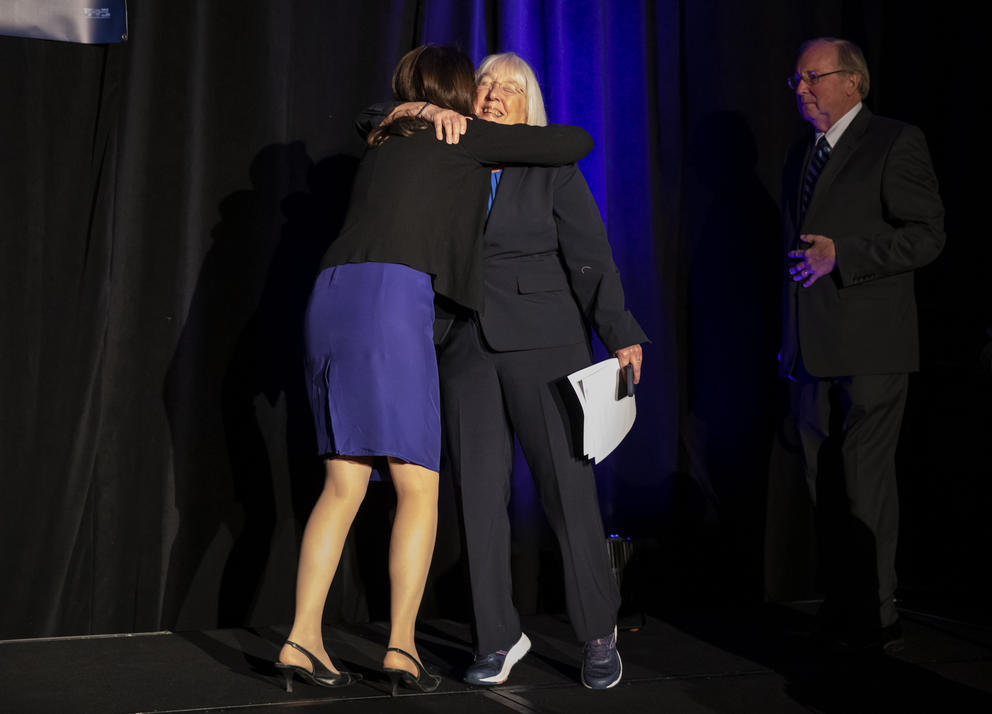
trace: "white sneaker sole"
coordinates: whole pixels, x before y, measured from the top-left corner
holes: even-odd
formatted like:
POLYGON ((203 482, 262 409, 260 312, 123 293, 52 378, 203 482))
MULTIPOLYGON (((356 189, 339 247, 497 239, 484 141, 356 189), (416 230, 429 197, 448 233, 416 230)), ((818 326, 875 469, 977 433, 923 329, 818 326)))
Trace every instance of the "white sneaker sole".
POLYGON ((531 642, 527 636, 522 633, 520 638, 507 653, 504 659, 503 665, 500 671, 491 677, 480 679, 479 682, 483 684, 502 684, 506 682, 513 666, 523 658, 531 648, 531 642))

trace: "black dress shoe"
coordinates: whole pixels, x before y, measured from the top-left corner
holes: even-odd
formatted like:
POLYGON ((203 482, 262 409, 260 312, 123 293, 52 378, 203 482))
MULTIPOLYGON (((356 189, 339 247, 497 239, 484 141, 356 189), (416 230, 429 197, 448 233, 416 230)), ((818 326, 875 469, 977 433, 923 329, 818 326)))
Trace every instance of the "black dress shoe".
POLYGON ((842 632, 835 632, 824 638, 832 650, 838 653, 854 653, 874 651, 887 652, 896 652, 903 648, 904 643, 902 626, 900 619, 887 626, 870 630, 849 630, 842 632))
POLYGON ((901 622, 898 618, 896 621, 880 630, 880 645, 883 650, 887 652, 895 652, 901 650, 905 644, 901 622))
POLYGON ((312 670, 307 670, 306 668, 277 661, 274 663, 275 667, 283 673, 287 693, 292 693, 292 682, 294 674, 298 675, 305 681, 318 686, 327 687, 342 687, 361 680, 361 675, 344 671, 338 672, 333 672, 325 666, 310 652, 295 642, 287 640, 285 644, 303 653, 311 661, 312 670))

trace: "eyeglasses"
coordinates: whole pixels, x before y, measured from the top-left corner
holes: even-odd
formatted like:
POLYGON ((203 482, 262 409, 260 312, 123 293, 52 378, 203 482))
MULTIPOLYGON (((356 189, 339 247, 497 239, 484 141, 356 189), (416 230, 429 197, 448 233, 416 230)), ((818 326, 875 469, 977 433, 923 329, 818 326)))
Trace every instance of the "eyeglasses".
POLYGON ((492 79, 488 77, 483 77, 478 83, 478 88, 483 89, 487 92, 499 90, 506 95, 522 95, 526 92, 514 82, 510 81, 503 82, 492 79))
POLYGON ((797 90, 801 81, 805 81, 808 86, 815 86, 822 78, 839 73, 849 73, 853 70, 841 69, 823 73, 819 73, 812 71, 794 74, 786 80, 787 84, 792 91, 797 90))

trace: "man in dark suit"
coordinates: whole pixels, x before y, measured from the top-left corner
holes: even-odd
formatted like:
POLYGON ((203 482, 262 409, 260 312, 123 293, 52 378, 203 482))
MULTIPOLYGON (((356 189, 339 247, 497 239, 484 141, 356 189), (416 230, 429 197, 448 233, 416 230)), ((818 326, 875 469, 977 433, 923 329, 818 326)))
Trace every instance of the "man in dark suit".
POLYGON ((925 139, 918 128, 874 115, 861 103, 869 88, 869 73, 861 50, 845 40, 821 38, 803 44, 790 84, 801 114, 813 127, 813 135, 793 148, 787 160, 783 184, 783 223, 788 265, 785 277, 783 335, 780 374, 793 380, 793 400, 809 489, 815 505, 819 545, 818 581, 825 599, 818 614, 821 629, 833 642, 852 647, 885 646, 902 636, 893 596, 896 588, 895 560, 898 526, 895 454, 907 391, 908 373, 918 369, 918 337, 913 271, 934 260, 944 245, 943 210, 925 139))

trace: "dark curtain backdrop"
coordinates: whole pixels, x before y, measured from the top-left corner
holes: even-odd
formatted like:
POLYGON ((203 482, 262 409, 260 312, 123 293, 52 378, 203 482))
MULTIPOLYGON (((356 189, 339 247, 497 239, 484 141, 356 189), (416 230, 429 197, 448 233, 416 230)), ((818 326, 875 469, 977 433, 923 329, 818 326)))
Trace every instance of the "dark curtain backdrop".
MULTIPOLYGON (((205 3, 131 0, 129 42, 101 47, 0 37, 0 295, 0 578, 0 638, 288 623, 291 616, 298 539, 322 479, 301 382, 300 324, 318 259, 339 228, 362 145, 351 125, 359 109, 387 97, 395 60, 421 41, 458 43, 477 61, 489 52, 515 50, 537 69, 552 121, 581 123, 597 141, 582 165, 606 222, 631 308, 650 336, 636 425, 624 445, 597 469, 606 528, 633 540, 635 550, 624 581, 627 607, 659 614, 680 603, 810 596, 809 524, 782 384, 774 377, 778 335, 778 174, 787 145, 804 130, 784 83, 800 40, 816 35, 844 35, 863 45, 873 72, 872 109, 922 125, 930 142, 948 211, 948 250, 918 276, 924 367, 913 379, 900 461, 904 519, 900 566, 905 594, 979 601, 991 592, 988 570, 992 380, 978 358, 991 326, 988 241, 976 233, 980 186, 966 178, 981 131, 970 99, 978 28, 943 5, 910 14, 899 3, 550 0, 205 3)), ((372 485, 330 596, 327 618, 355 621, 386 618, 386 544, 392 499, 388 484, 372 485)), ((561 610, 557 558, 522 464, 515 477, 516 596, 524 612, 561 610)), ((445 482, 437 550, 422 615, 469 619, 457 508, 445 482)))

